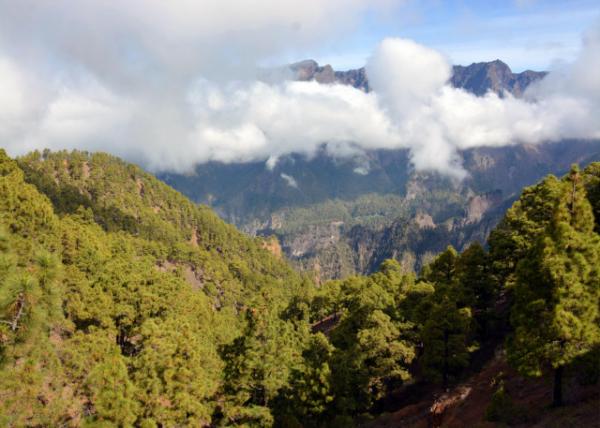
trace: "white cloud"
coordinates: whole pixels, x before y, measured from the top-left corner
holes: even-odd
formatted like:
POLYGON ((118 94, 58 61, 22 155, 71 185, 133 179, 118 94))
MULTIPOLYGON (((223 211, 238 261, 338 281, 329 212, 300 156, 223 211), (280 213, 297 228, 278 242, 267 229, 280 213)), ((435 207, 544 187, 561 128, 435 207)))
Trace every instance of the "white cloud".
POLYGON ((82 67, 123 91, 147 90, 152 87, 185 85, 190 77, 199 74, 212 79, 226 79, 232 77, 248 77, 248 70, 256 66, 256 62, 278 53, 302 49, 352 30, 365 11, 386 6, 387 0, 307 0, 300 2, 292 0, 130 0, 123 2, 95 0, 41 0, 0 0, 0 40, 6 50, 30 63, 42 60, 82 67))
POLYGON ((353 169, 353 172, 359 175, 363 175, 364 176, 369 174, 369 170, 367 167, 363 166, 357 166, 357 167, 353 169))
POLYGON ((600 106, 600 81, 596 72, 600 55, 600 38, 597 30, 587 33, 582 51, 576 61, 551 74, 528 92, 524 100, 509 96, 501 98, 491 92, 483 97, 477 97, 463 90, 454 88, 448 84, 449 66, 441 54, 407 40, 391 39, 382 43, 366 66, 374 90, 379 93, 382 106, 388 113, 402 145, 410 147, 413 161, 417 168, 437 170, 460 177, 465 174, 458 162, 458 150, 481 146, 498 146, 522 143, 537 143, 567 138, 600 138, 599 110, 600 106))
POLYGON ((281 173, 280 175, 281 177, 286 183, 290 187, 298 189, 298 184, 294 177, 284 173, 281 173))
POLYGON ((186 1, 132 0, 116 7, 114 3, 88 0, 45 2, 0 0, 0 139, 11 154, 21 154, 35 148, 104 150, 140 163, 153 170, 185 171, 208 159, 226 162, 269 159, 267 166, 274 166, 279 157, 294 152, 312 155, 324 144, 335 156, 355 156, 365 150, 384 148, 409 148, 417 169, 433 169, 459 177, 465 175, 458 161, 458 151, 469 147, 529 143, 566 138, 600 138, 600 83, 598 78, 600 43, 599 30, 588 32, 581 54, 573 64, 564 65, 530 90, 524 100, 490 94, 479 98, 448 85, 451 68, 447 59, 440 53, 405 39, 385 39, 372 54, 366 66, 374 91, 368 94, 347 86, 285 81, 260 82, 255 79, 255 64, 290 47, 309 46, 328 36, 345 32, 371 2, 364 0, 312 0, 305 2, 262 0, 258 2, 226 1, 186 1))

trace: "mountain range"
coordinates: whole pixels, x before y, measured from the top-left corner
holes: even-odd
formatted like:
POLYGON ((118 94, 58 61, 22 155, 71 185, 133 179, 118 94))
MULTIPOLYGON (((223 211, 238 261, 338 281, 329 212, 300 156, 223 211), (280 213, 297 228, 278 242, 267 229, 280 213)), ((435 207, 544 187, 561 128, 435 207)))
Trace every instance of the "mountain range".
MULTIPOLYGON (((458 181, 433 173, 416 172, 412 166, 408 150, 374 150, 349 158, 338 158, 327 152, 326 146, 312 158, 295 154, 280 159, 274 168, 266 168, 265 162, 231 163, 209 162, 198 166, 193 174, 161 174, 160 178, 195 201, 211 206, 226 220, 252 235, 275 236, 285 254, 299 267, 313 272, 318 281, 359 273, 366 274, 373 272, 383 260, 390 257, 398 260, 408 269, 418 270, 434 255, 450 244, 461 250, 474 240, 483 242, 490 231, 523 188, 534 183, 546 174, 563 174, 572 163, 586 164, 600 159, 600 144, 596 141, 578 141, 570 140, 542 144, 470 149, 460 153, 468 178, 458 181)), ((519 98, 529 85, 545 76, 545 72, 526 71, 516 74, 501 60, 454 67, 451 84, 479 96, 491 91, 503 96, 508 93, 519 98)), ((365 68, 337 72, 329 65, 322 66, 310 59, 289 65, 297 80, 345 84, 367 91, 371 90, 365 68)))
MULTIPOLYGON (((529 70, 518 73, 513 73, 509 66, 497 58, 495 61, 475 63, 468 66, 454 65, 450 82, 454 87, 464 89, 479 96, 483 95, 490 90, 499 94, 510 93, 515 96, 519 97, 531 83, 544 77, 548 73, 529 70)), ((304 60, 291 64, 289 67, 296 79, 302 81, 314 80, 325 84, 338 83, 352 86, 368 92, 370 88, 365 67, 343 71, 335 71, 330 64, 322 66, 313 60, 304 60)))

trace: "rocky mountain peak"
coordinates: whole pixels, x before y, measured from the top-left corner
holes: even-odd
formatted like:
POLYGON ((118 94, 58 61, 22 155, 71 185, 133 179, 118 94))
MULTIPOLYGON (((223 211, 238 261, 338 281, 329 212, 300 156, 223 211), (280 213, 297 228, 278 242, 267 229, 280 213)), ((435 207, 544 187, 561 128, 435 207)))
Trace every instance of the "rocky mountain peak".
MULTIPOLYGON (((521 73, 514 73, 508 65, 499 59, 493 61, 474 63, 468 66, 453 66, 453 75, 450 81, 453 86, 464 89, 478 96, 483 96, 490 90, 503 97, 507 92, 519 98, 531 83, 544 77, 547 73, 528 70, 521 73)), ((349 85, 367 92, 370 90, 368 78, 365 67, 343 71, 335 71, 330 64, 322 66, 315 60, 308 59, 288 65, 297 80, 302 81, 309 81, 314 80, 320 83, 336 83, 349 85)))
POLYGON ((489 62, 484 62, 474 63, 468 66, 454 66, 451 82, 455 87, 465 89, 479 96, 485 95, 488 91, 492 91, 502 96, 506 93, 510 93, 515 96, 521 96, 529 84, 545 76, 547 72, 535 72, 530 70, 520 73, 513 73, 508 65, 497 58, 496 60, 489 62))
POLYGON ((289 67, 294 74, 296 79, 300 81, 307 81, 314 80, 320 83, 334 83, 336 79, 335 73, 331 65, 320 66, 317 62, 311 59, 307 59, 290 65, 289 67))

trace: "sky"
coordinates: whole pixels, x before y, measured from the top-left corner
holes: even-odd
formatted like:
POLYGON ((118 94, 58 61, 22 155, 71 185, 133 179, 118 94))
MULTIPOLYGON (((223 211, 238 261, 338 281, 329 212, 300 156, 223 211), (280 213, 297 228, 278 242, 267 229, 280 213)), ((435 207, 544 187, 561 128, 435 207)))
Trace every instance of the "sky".
POLYGON ((570 138, 600 139, 600 7, 589 1, 517 0, 476 2, 427 0, 215 0, 0 0, 0 146, 14 156, 45 148, 107 151, 154 171, 190 172, 205 161, 238 162, 264 160, 267 169, 290 152, 313 156, 324 145, 333 156, 360 158, 364 151, 376 149, 407 149, 418 170, 433 170, 459 178, 464 177, 459 151, 473 147, 536 144, 570 138), (500 58, 519 71, 527 68, 549 70, 549 75, 528 89, 521 99, 489 93, 480 98, 449 85, 452 65, 500 58), (373 92, 366 93, 352 87, 293 81, 282 68, 272 69, 265 80, 265 68, 311 57, 340 69, 365 66, 373 92))
POLYGON ((349 69, 363 66, 370 53, 380 40, 386 37, 408 38, 438 50, 447 55, 453 64, 467 65, 472 63, 502 59, 516 72, 527 70, 549 70, 555 61, 568 61, 574 59, 580 47, 582 31, 591 26, 600 15, 600 2, 593 0, 423 0, 395 3, 383 13, 367 13, 354 32, 347 38, 324 47, 323 51, 313 54, 320 63, 329 63, 337 69, 349 69))

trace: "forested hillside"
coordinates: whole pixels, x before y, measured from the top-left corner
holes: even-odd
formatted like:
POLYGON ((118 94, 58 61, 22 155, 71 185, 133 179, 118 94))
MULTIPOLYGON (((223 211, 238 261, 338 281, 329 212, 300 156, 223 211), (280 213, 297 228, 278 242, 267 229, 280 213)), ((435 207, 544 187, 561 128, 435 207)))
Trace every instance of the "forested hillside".
POLYGON ((136 167, 105 154, 67 153, 35 153, 16 162, 0 154, 0 225, 2 230, 0 268, 0 349, 3 369, 0 378, 0 426, 79 426, 85 423, 127 426, 206 425, 215 420, 253 408, 245 405, 245 391, 228 385, 234 358, 245 350, 233 348, 225 353, 224 346, 248 330, 254 318, 263 322, 256 364, 266 363, 262 357, 269 357, 269 371, 262 374, 266 401, 283 385, 299 356, 307 331, 279 317, 292 296, 302 295, 310 284, 263 248, 261 242, 248 238, 224 223, 208 209, 195 206, 184 197, 136 167))
MULTIPOLYGON (((221 426, 342 427, 371 423, 382 412, 405 408, 398 396, 426 397, 453 386, 477 372, 495 351, 502 351, 513 368, 524 377, 554 376, 554 398, 536 406, 569 405, 598 399, 600 336, 600 164, 594 163, 582 171, 575 167, 562 179, 551 176, 526 189, 492 233, 486 247, 474 243, 461 253, 449 247, 415 275, 393 260, 385 261, 376 273, 314 285, 264 248, 267 243, 244 236, 204 207, 199 207, 140 169, 105 154, 36 152, 16 161, 0 154, 0 426, 134 426, 138 427, 221 426), (591 394, 571 394, 573 384, 593 385, 591 394)), ((535 423, 536 415, 523 409, 499 373, 484 418, 498 423, 535 423)))

